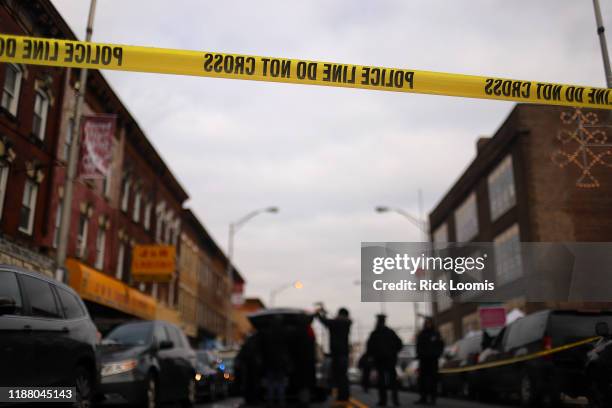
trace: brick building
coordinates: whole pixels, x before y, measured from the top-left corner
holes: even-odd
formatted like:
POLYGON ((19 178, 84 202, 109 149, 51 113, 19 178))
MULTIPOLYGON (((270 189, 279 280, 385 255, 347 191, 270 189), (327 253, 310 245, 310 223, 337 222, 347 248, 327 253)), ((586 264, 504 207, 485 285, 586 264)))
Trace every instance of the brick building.
MULTIPOLYGON (((55 152, 58 146, 58 129, 62 114, 63 90, 66 79, 64 69, 1 63, 0 69, 0 262, 21 266, 53 276, 54 267, 53 260, 47 256, 42 242, 49 235, 48 222, 53 216, 52 210, 47 204, 52 193, 52 182, 58 166, 55 160, 55 152)), ((31 35, 43 37, 62 37, 62 32, 68 28, 61 19, 50 18, 52 6, 46 3, 30 5, 16 1, 5 1, 0 3, 0 25, 2 32, 15 35, 31 35)))
MULTIPOLYGON (((99 70, 90 70, 83 111, 84 115, 101 114, 115 116, 117 125, 113 143, 113 160, 110 175, 104 178, 75 181, 72 201, 67 264, 71 284, 85 301, 96 324, 103 333, 118 323, 136 318, 169 320, 182 326, 192 334, 203 334, 210 338, 223 333, 227 319, 227 304, 232 292, 225 275, 227 258, 190 211, 182 211, 188 195, 99 70), (190 241, 196 243, 206 267, 174 273, 169 283, 138 283, 131 274, 132 250, 136 244, 167 244, 177 247, 177 270, 181 260, 181 231, 184 214, 188 214, 190 241), (194 304, 179 303, 179 295, 187 287, 197 298, 195 323, 193 314, 194 304)), ((68 152, 74 137, 72 133, 73 115, 79 70, 26 65, 0 64, 0 263, 16 264, 52 276, 56 267, 55 262, 68 152)), ((0 31, 11 34, 70 39, 77 39, 49 0, 30 2, 7 0, 0 3, 0 31)), ((236 271, 236 282, 244 282, 236 271)))
MULTIPOLYGON (((477 156, 429 215, 432 242, 494 242, 497 280, 509 284, 522 276, 519 242, 609 242, 612 235, 612 218, 609 213, 612 206, 612 174, 610 168, 595 158, 600 154, 609 164, 612 154, 604 139, 596 135, 610 134, 611 117, 607 111, 586 110, 549 106, 518 104, 492 138, 480 138, 477 144, 477 156)), ((439 297, 434 305, 434 313, 441 331, 447 341, 454 341, 470 330, 480 328, 477 312, 478 303, 461 303, 439 297)), ((504 305, 509 309, 518 308, 527 313, 546 307, 573 307, 577 305, 526 303, 524 297, 518 292, 516 297, 504 305)), ((579 307, 597 307, 602 305, 583 305, 579 307)))
MULTIPOLYGON (((180 286, 179 291, 179 310, 185 322, 189 321, 190 325, 194 326, 195 332, 191 331, 191 336, 200 340, 205 339, 225 338, 226 334, 229 303, 231 299, 229 295, 234 282, 228 282, 226 271, 228 259, 209 234, 195 214, 190 209, 183 209, 182 216, 181 253, 179 263, 180 286)), ((233 271, 234 277, 233 281, 244 282, 239 272, 234 267, 233 271)))

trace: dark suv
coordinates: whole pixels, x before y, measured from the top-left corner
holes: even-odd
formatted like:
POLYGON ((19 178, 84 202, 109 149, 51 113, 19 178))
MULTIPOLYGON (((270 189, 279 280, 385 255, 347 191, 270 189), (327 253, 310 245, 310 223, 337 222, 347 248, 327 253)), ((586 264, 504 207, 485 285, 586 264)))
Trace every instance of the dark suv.
POLYGON ((182 331, 176 326, 164 321, 136 321, 118 326, 108 333, 102 342, 101 351, 102 366, 100 390, 106 400, 116 402, 125 402, 138 404, 151 408, 163 403, 180 401, 183 406, 188 407, 194 404, 196 393, 196 355, 182 331))
POLYGON ((2 368, 0 372, 0 386, 71 386, 76 387, 78 406, 91 406, 94 389, 98 381, 98 360, 96 356, 97 330, 79 296, 68 286, 33 272, 28 272, 9 266, 0 266, 0 360, 2 368))
MULTIPOLYGON (((559 403, 561 392, 573 398, 587 395, 588 384, 583 370, 588 351, 592 348, 592 344, 585 344, 576 347, 525 361, 477 371, 480 375, 479 388, 490 393, 518 395, 523 405, 529 406, 554 405, 559 403)), ((545 310, 521 318, 508 325, 494 340, 490 348, 484 351, 481 356, 481 362, 498 361, 545 351, 590 338, 595 336, 594 328, 598 322, 606 322, 612 326, 612 313, 593 313, 573 311, 545 310)))

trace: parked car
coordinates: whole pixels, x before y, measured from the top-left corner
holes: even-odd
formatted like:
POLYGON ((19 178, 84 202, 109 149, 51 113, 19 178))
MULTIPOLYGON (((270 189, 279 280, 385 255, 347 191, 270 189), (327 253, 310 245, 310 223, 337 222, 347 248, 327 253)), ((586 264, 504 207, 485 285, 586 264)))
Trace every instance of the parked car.
MULTIPOLYGON (((440 366, 441 369, 464 368, 476 364, 478 360, 479 355, 482 350, 483 332, 475 332, 468 335, 455 343, 446 351, 442 362, 440 366)), ((439 382, 442 394, 446 394, 459 395, 465 397, 474 397, 477 386, 476 382, 478 378, 473 372, 462 372, 464 373, 444 374, 440 375, 439 382)))
POLYGON ((235 378, 235 352, 234 355, 225 354, 225 356, 221 355, 221 367, 223 374, 224 383, 226 388, 229 395, 236 395, 237 393, 235 378))
POLYGON ((167 402, 180 402, 185 408, 190 406, 195 402, 196 388, 196 355, 182 331, 176 326, 164 321, 136 321, 123 324, 115 328, 104 338, 101 348, 102 365, 100 390, 106 401, 126 402, 132 404, 138 404, 151 408, 167 402))
POLYGON ((29 272, 9 266, 0 266, 0 366, 0 386, 22 387, 29 386, 71 386, 76 387, 78 406, 90 406, 98 383, 99 360, 96 353, 98 333, 83 302, 72 288, 35 272, 29 272))
MULTIPOLYGON (((517 396, 523 405, 530 406, 553 405, 558 404, 562 393, 574 398, 587 395, 589 385, 583 370, 587 354, 593 345, 586 344, 546 356, 493 368, 478 370, 478 388, 480 392, 517 396)), ((612 313, 593 313, 573 311, 545 310, 521 318, 506 326, 493 341, 489 349, 483 351, 481 361, 485 362, 498 361, 548 350, 592 337, 594 336, 594 328, 598 322, 606 322, 612 325, 612 313)))
POLYGON ((236 358, 236 378, 247 404, 255 404, 264 400, 265 390, 265 371, 263 351, 263 332, 271 325, 273 321, 281 323, 285 333, 284 339, 289 361, 287 362, 288 372, 287 398, 292 399, 303 398, 308 394, 311 400, 323 401, 330 393, 329 361, 317 359, 314 333, 311 326, 312 316, 300 309, 276 308, 253 313, 248 317, 255 330, 254 334, 247 338, 236 358))
POLYGON ((208 350, 198 350, 196 353, 197 358, 196 369, 196 395, 197 399, 207 398, 212 401, 216 399, 220 396, 227 396, 228 392, 228 388, 223 377, 224 373, 220 365, 220 361, 214 353, 208 350))
POLYGON ((609 325, 605 322, 597 322, 595 330, 595 334, 600 337, 593 349, 588 354, 585 366, 585 374, 591 386, 588 395, 589 406, 593 408, 602 408, 612 406, 612 337, 609 325))

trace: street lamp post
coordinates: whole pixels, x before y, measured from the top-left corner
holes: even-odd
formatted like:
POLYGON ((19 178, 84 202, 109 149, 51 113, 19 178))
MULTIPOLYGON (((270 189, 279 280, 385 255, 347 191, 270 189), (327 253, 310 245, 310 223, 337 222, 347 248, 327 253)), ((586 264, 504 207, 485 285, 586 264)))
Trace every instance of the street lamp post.
MULTIPOLYGON (((69 282, 68 270, 66 269, 65 264, 67 253, 73 195, 74 182, 76 178, 79 155, 81 117, 86 93, 88 70, 85 68, 81 68, 73 114, 73 119, 71 132, 73 136, 70 147, 65 179, 60 221, 57 252, 56 257, 56 278, 65 282, 69 282)), ((93 25, 96 6, 96 0, 91 0, 86 31, 85 41, 90 43, 93 31, 93 25)))
POLYGON ((293 287, 296 289, 300 289, 304 288, 302 282, 298 280, 299 281, 291 282, 287 283, 276 288, 270 291, 269 306, 272 307, 274 306, 276 296, 281 292, 289 288, 293 287))
POLYGON ((599 37, 602 56, 606 78, 607 87, 612 89, 612 75, 610 61, 607 46, 605 35, 605 31, 599 3, 599 0, 593 0, 594 9, 597 27, 597 32, 599 37))
MULTIPOLYGON (((428 242, 429 228, 429 223, 423 218, 422 211, 422 195, 419 189, 419 218, 413 215, 400 208, 397 208, 385 206, 379 206, 375 207, 375 212, 382 213, 393 212, 401 215, 418 228, 421 234, 421 241, 424 243, 428 242)), ((418 332, 418 320, 421 315, 419 312, 417 302, 413 302, 414 324, 415 328, 415 332, 418 332)))
POLYGON ((278 207, 271 206, 253 211, 238 220, 229 224, 228 248, 228 260, 226 273, 230 292, 230 298, 228 302, 227 312, 226 335, 226 342, 229 346, 231 340, 232 330, 231 313, 232 315, 232 301, 231 297, 233 274, 234 237, 237 231, 246 223, 256 216, 262 213, 276 213, 279 211, 278 207))

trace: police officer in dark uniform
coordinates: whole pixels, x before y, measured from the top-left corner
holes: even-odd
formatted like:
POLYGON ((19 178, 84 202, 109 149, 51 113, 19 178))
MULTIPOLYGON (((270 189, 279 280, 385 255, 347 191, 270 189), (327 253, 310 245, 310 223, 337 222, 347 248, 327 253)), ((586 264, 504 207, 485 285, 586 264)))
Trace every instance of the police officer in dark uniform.
POLYGON ((327 318, 325 310, 321 305, 315 315, 328 329, 329 333, 329 344, 331 356, 333 382, 338 391, 337 396, 337 400, 343 402, 348 401, 350 396, 349 387, 348 374, 347 376, 349 357, 349 337, 351 322, 347 308, 340 308, 338 312, 337 317, 333 319, 327 318))
POLYGON ((402 341, 394 331, 385 325, 386 316, 381 314, 377 316, 377 324, 374 331, 371 333, 367 343, 367 354, 373 359, 374 365, 378 375, 379 406, 386 406, 387 400, 387 388, 391 389, 393 405, 399 406, 397 372, 396 374, 397 356, 403 346, 402 341))
POLYGON ((438 368, 438 361, 443 352, 444 347, 444 343, 438 330, 434 326, 434 321, 430 318, 426 318, 422 329, 417 338, 417 356, 419 363, 419 385, 420 399, 414 402, 417 404, 428 404, 435 405, 437 394, 438 368))

